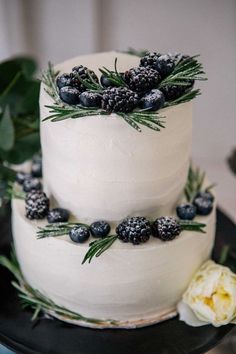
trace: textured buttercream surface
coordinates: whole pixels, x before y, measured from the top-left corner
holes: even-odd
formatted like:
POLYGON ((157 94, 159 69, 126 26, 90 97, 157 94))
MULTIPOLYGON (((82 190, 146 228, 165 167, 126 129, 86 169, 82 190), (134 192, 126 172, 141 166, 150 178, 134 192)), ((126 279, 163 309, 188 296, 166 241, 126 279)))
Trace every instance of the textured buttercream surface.
MULTIPOLYGON (((166 128, 159 133, 143 126, 141 134, 132 128, 120 117, 115 114, 107 116, 95 116, 78 119, 70 119, 54 123, 49 121, 41 122, 41 140, 43 156, 43 166, 45 190, 53 197, 60 206, 67 208, 80 220, 90 220, 105 219, 109 221, 118 221, 129 215, 144 215, 150 217, 172 213, 173 208, 181 194, 186 180, 191 152, 192 128, 192 102, 183 104, 159 111, 161 116, 165 116, 166 128)), ((70 71, 74 65, 83 64, 98 72, 98 67, 106 66, 112 70, 115 57, 118 57, 118 67, 120 71, 124 71, 133 66, 138 65, 139 58, 125 54, 110 52, 78 57, 57 66, 63 72, 70 71)), ((45 106, 53 103, 42 85, 40 101, 41 120, 50 114, 45 106)))
POLYGON ((137 246, 116 241, 111 248, 98 258, 93 259, 91 264, 81 264, 84 256, 88 249, 89 242, 82 244, 74 244, 68 236, 49 238, 38 240, 36 236, 37 227, 45 225, 45 221, 29 221, 24 217, 24 201, 14 200, 12 217, 14 242, 18 259, 25 278, 28 283, 58 304, 85 316, 104 320, 111 319, 122 322, 124 327, 132 327, 146 325, 160 321, 175 313, 175 307, 189 283, 193 275, 203 262, 209 258, 214 241, 215 227, 215 211, 207 217, 196 219, 207 223, 206 234, 187 231, 182 232, 180 236, 171 242, 163 242, 152 237, 147 243, 137 246))

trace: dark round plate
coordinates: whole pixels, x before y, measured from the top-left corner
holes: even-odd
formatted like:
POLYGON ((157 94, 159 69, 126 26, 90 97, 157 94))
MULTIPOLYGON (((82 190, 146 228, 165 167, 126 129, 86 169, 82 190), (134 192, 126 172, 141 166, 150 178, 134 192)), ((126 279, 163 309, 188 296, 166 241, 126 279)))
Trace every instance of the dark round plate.
MULTIPOLYGON (((188 326, 176 318, 162 323, 141 329, 131 330, 97 330, 74 326, 55 320, 44 319, 34 323, 31 322, 31 312, 21 309, 17 295, 10 283, 12 278, 8 271, 0 267, 0 341, 6 346, 18 353, 27 354, 119 354, 195 354, 204 353, 216 345, 233 328, 233 324, 216 328, 210 325, 196 328, 188 326)), ((221 211, 218 211, 218 219, 216 240, 216 244, 213 255, 217 259, 224 243, 232 244, 232 236, 235 235, 236 227, 221 211)), ((0 254, 9 254, 11 238, 10 221, 10 215, 8 210, 5 215, 0 218, 1 235, 0 240, 0 254)), ((234 244, 236 247, 236 238, 234 238, 234 244)))

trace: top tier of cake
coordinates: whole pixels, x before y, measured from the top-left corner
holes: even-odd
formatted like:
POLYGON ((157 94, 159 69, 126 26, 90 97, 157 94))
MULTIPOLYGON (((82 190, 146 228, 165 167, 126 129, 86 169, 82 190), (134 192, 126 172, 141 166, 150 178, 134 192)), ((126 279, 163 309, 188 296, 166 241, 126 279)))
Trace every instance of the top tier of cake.
MULTIPOLYGON (((40 99, 41 125, 41 139, 43 158, 43 169, 45 190, 61 207, 65 207, 81 221, 91 221, 102 219, 112 222, 119 221, 129 215, 141 215, 151 217, 171 214, 183 190, 188 171, 191 151, 192 127, 192 106, 191 102, 174 106, 160 111, 160 116, 164 116, 166 128, 159 132, 143 127, 141 133, 129 126, 119 115, 113 114, 106 116, 96 116, 65 120, 60 122, 43 121, 41 120, 50 115, 48 110, 45 106, 53 103, 50 97, 45 91, 42 83, 40 99)), ((114 59, 118 58, 118 71, 124 71, 139 64, 140 59, 136 56, 113 52, 81 56, 65 62, 55 67, 62 72, 69 72, 74 66, 82 64, 95 71, 99 77, 98 68, 104 66, 112 70, 114 66, 114 59)))

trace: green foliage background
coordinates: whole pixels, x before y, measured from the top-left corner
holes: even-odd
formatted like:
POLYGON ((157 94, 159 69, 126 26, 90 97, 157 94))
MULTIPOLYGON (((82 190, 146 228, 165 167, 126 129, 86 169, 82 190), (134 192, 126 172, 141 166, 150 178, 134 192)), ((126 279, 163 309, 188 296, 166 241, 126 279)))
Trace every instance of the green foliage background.
POLYGON ((11 168, 11 164, 20 164, 29 159, 40 150, 39 123, 39 99, 40 81, 35 78, 37 70, 37 64, 32 58, 22 57, 18 57, 0 63, 0 201, 5 193, 7 183, 14 179, 15 173, 11 168))

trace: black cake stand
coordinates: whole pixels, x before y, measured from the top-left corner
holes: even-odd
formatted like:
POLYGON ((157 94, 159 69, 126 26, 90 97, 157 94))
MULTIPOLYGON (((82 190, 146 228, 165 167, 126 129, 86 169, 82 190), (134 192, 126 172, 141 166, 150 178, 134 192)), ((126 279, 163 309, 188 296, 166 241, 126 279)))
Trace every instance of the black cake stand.
MULTIPOLYGON (((197 354, 204 353, 212 348, 220 342, 232 329, 234 325, 229 325, 216 328, 210 325, 196 328, 188 326, 176 318, 159 324, 144 328, 133 330, 97 330, 74 326, 55 320, 45 319, 41 320, 36 323, 31 322, 32 312, 21 309, 16 292, 9 282, 13 279, 9 272, 0 266, 0 342, 7 347, 17 353, 26 354, 144 354, 197 354)), ((217 259, 224 243, 236 246, 236 227, 225 214, 218 210, 218 219, 216 239, 216 244, 213 256, 217 259)), ((0 254, 9 254, 11 239, 10 216, 10 211, 6 210, 5 215, 0 216, 0 254)))

